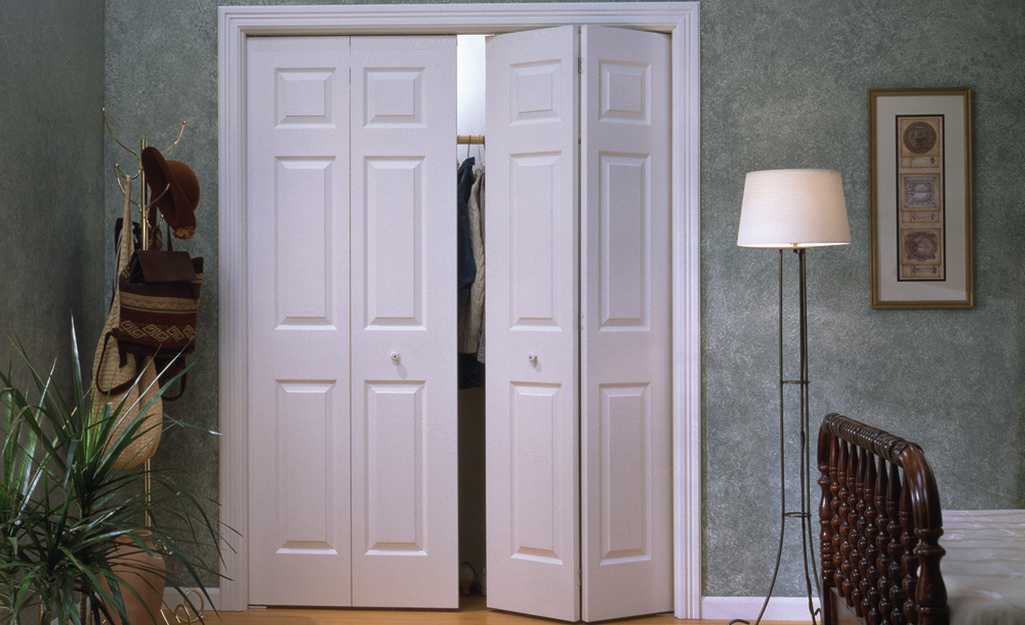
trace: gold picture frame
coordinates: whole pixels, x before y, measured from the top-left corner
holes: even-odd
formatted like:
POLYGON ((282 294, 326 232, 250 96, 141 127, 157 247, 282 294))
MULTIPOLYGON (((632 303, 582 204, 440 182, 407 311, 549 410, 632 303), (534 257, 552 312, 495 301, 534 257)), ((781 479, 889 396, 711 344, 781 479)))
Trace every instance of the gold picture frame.
POLYGON ((941 308, 970 308, 974 306, 973 277, 971 88, 869 89, 870 214, 871 236, 871 307, 876 309, 941 308))

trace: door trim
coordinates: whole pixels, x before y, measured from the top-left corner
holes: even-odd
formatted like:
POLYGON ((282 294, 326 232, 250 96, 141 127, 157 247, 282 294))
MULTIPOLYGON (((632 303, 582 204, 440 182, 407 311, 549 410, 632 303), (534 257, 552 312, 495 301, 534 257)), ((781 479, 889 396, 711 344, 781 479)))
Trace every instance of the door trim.
POLYGON ((221 610, 244 610, 248 604, 247 508, 246 372, 247 305, 245 235, 245 82, 246 47, 247 37, 281 35, 483 34, 569 24, 619 25, 667 33, 672 37, 672 159, 673 378, 674 568, 675 615, 679 618, 699 618, 701 606, 701 471, 700 200, 700 31, 698 2, 635 2, 624 3, 457 4, 308 6, 294 7, 218 7, 218 96, 219 394, 221 437, 219 462, 220 520, 227 527, 222 540, 221 610))

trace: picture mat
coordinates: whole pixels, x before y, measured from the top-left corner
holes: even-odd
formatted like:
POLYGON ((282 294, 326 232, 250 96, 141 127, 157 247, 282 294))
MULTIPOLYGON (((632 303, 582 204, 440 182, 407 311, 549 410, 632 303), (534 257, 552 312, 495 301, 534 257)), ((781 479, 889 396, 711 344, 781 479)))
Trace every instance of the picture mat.
POLYGON ((876 95, 875 133, 876 213, 875 247, 876 261, 876 303, 884 305, 901 302, 946 302, 955 303, 971 301, 969 267, 967 262, 970 214, 967 195, 968 185, 967 174, 968 140, 966 124, 965 98, 963 94, 948 95, 876 95), (897 141, 896 120, 898 116, 944 116, 945 227, 946 231, 945 251, 947 256, 946 281, 897 281, 897 141))

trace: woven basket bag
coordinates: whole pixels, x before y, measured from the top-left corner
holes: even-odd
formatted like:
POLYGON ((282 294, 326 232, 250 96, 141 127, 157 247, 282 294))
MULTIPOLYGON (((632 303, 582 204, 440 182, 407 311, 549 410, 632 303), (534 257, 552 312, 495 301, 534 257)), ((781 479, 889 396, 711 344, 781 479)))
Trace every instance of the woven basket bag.
MULTIPOLYGON (((120 296, 115 285, 113 300, 97 349, 93 365, 93 389, 96 414, 102 414, 104 404, 110 404, 113 412, 124 401, 124 405, 114 429, 115 438, 136 419, 143 408, 153 401, 144 415, 135 440, 119 456, 115 464, 120 468, 130 468, 143 463, 154 455, 158 446, 162 427, 163 410, 162 399, 158 396, 159 384, 155 365, 151 358, 129 353, 122 353, 112 332, 119 322, 120 296)), ((131 182, 126 180, 124 214, 118 254, 116 275, 120 276, 125 269, 134 250, 131 215, 131 182)))

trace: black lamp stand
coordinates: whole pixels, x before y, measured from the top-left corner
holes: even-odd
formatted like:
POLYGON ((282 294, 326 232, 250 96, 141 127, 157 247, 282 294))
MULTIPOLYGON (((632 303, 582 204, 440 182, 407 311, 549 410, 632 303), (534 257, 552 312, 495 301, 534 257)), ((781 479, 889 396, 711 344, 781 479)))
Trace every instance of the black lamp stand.
MULTIPOLYGON (((787 379, 784 374, 783 313, 783 280, 784 248, 779 249, 779 420, 780 496, 781 510, 778 548, 770 586, 755 624, 760 624, 772 595, 779 572, 784 543, 785 531, 788 519, 799 519, 801 524, 801 536, 809 615, 813 625, 817 625, 817 613, 813 598, 813 582, 816 589, 819 585, 814 549, 811 516, 811 488, 809 467, 810 457, 810 426, 808 362, 806 264, 805 249, 794 246, 793 251, 798 255, 799 269, 799 323, 800 345, 799 350, 800 374, 798 379, 787 379), (788 385, 800 386, 800 467, 801 503, 799 511, 788 511, 786 500, 786 453, 784 420, 785 410, 785 390, 788 385)), ((745 620, 735 619, 732 623, 749 623, 745 620)))

